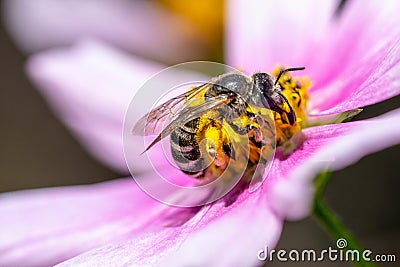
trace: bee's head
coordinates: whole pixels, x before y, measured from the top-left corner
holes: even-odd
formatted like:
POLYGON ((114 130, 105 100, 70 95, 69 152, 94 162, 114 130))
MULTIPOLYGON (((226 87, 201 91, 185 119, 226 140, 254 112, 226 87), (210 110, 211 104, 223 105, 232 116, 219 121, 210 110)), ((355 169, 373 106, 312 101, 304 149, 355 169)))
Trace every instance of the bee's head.
POLYGON ((296 71, 306 69, 303 67, 297 67, 295 68, 282 69, 276 79, 273 79, 269 74, 265 73, 256 73, 252 76, 253 84, 256 94, 261 94, 261 102, 264 107, 279 113, 280 114, 286 113, 287 119, 288 117, 288 122, 292 125, 296 122, 296 117, 294 112, 290 104, 286 98, 282 93, 280 84, 278 82, 283 73, 290 71, 296 71), (284 108, 285 104, 286 104, 289 110, 284 108))
POLYGON ((274 86, 274 82, 272 78, 269 74, 265 73, 254 73, 252 77, 255 89, 264 95, 269 95, 271 92, 274 86))
POLYGON ((275 101, 272 99, 274 94, 273 95, 275 85, 273 79, 269 74, 265 73, 254 73, 252 77, 254 89, 257 94, 260 94, 261 98, 261 102, 264 106, 265 107, 274 110, 274 107, 277 103, 276 102, 277 98, 275 101))

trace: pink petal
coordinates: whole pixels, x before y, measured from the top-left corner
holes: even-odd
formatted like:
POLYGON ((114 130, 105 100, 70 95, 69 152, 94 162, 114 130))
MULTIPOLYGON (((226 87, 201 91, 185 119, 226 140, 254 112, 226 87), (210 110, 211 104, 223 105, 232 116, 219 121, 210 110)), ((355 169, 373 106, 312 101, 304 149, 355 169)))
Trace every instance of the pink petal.
MULTIPOLYGON (((70 48, 51 50, 34 56, 28 61, 27 70, 29 76, 46 98, 51 106, 59 115, 63 121, 78 137, 86 148, 101 161, 121 172, 127 172, 123 153, 122 134, 123 123, 125 112, 133 96, 146 80, 163 68, 164 66, 149 62, 140 58, 127 55, 106 45, 92 41, 84 41, 70 48)), ((184 77, 193 77, 194 80, 199 79, 199 75, 195 75, 191 72, 183 72, 170 77, 171 81, 184 77)), ((148 111, 142 110, 138 107, 134 107, 140 117, 148 111)))
POLYGON ((357 0, 348 2, 340 18, 333 19, 333 14, 336 7, 337 1, 299 1, 295 3, 287 1, 260 1, 255 4, 250 5, 245 1, 229 1, 226 49, 228 62, 232 65, 243 68, 246 72, 263 71, 270 71, 278 64, 290 66, 306 66, 306 70, 300 74, 309 75, 313 82, 309 105, 310 113, 317 114, 333 114, 376 103, 394 96, 400 93, 400 87, 396 79, 400 73, 399 61, 400 23, 400 18, 397 13, 400 8, 400 1, 387 1, 384 6, 380 1, 363 1, 357 0))
POLYGON ((309 112, 311 115, 316 114, 320 115, 335 114, 377 103, 400 94, 400 84, 399 80, 400 72, 400 34, 398 39, 388 42, 374 54, 370 54, 359 61, 358 65, 348 69, 335 80, 331 82, 324 87, 310 92, 310 101, 309 112))
POLYGON ((84 42, 70 48, 54 50, 36 55, 29 60, 27 66, 28 75, 46 97, 50 105, 54 108, 61 118, 82 140, 87 149, 103 162, 108 164, 117 170, 126 172, 126 168, 122 150, 122 125, 125 112, 130 100, 137 89, 152 75, 163 68, 162 66, 149 63, 139 58, 130 58, 124 54, 107 46, 94 42, 84 42))
POLYGON ((201 43, 198 32, 181 18, 165 10, 154 2, 121 0, 112 1, 104 0, 78 1, 80 0, 64 1, 40 0, 33 1, 27 0, 10 0, 4 2, 6 25, 10 33, 22 50, 32 52, 66 44, 71 44, 83 37, 94 37, 116 45, 129 51, 173 62, 179 62, 184 60, 192 59, 194 55, 198 55, 202 53, 204 43, 201 43))
MULTIPOLYGON (((313 179, 319 173, 328 170, 339 170, 357 162, 361 158, 366 155, 400 143, 400 108, 381 116, 370 120, 322 126, 306 129, 305 132, 307 140, 303 147, 290 156, 290 160, 280 162, 280 168, 286 171, 279 176, 281 177, 274 186, 269 187, 268 196, 269 202, 275 211, 287 219, 296 220, 303 218, 309 214, 312 203, 313 195, 313 179)), ((274 165, 273 170, 278 168, 274 165)))
MULTIPOLYGON (((315 55, 311 64, 308 68, 313 79, 315 90, 324 87, 333 81, 342 80, 347 77, 352 77, 354 74, 363 73, 367 74, 369 69, 374 68, 382 58, 382 54, 386 54, 394 43, 398 41, 400 32, 397 26, 400 22, 397 11, 400 7, 400 3, 395 0, 386 1, 383 6, 381 1, 375 0, 366 2, 361 0, 355 0, 347 2, 340 17, 331 21, 330 27, 326 29, 324 39, 315 47, 313 47, 315 55), (362 72, 360 68, 366 69, 362 72)), ((338 90, 351 90, 348 88, 336 88, 336 95, 338 90)))
POLYGON ((138 188, 132 179, 123 179, 115 181, 87 186, 77 186, 61 188, 53 188, 6 193, 0 195, 0 212, 1 216, 0 225, 0 266, 22 266, 28 263, 32 266, 49 266, 67 259, 92 248, 118 240, 122 240, 136 229, 148 224, 151 214, 164 206, 146 195, 138 188))
POLYGON ((274 247, 280 235, 282 223, 279 217, 275 216, 268 207, 263 190, 251 194, 244 192, 232 206, 226 207, 220 202, 216 203, 209 207, 203 209, 184 225, 173 228, 166 228, 159 232, 141 235, 127 242, 111 244, 98 249, 95 249, 63 263, 59 266, 82 266, 102 264, 107 265, 140 266, 255 266, 261 264, 257 259, 257 252, 266 246, 270 248, 274 247))
MULTIPOLYGON (((400 8, 400 1, 387 1, 384 6, 380 1, 355 1, 348 2, 348 6, 344 11, 342 18, 335 29, 333 27, 333 34, 328 38, 328 44, 323 48, 325 56, 321 55, 312 68, 327 69, 314 77, 314 86, 311 91, 310 113, 333 114, 377 103, 400 94, 400 84, 396 81, 400 73, 400 30, 397 26, 400 22, 400 18, 397 13, 400 8), (328 68, 326 62, 330 62, 328 68)), ((310 72, 316 72, 311 68, 310 72)))
POLYGON ((141 192, 132 180, 127 179, 97 185, 25 191, 0 195, 0 212, 5 219, 0 222, 0 229, 7 229, 0 237, 0 265, 20 265, 28 260, 33 265, 50 265, 89 249, 104 244, 109 244, 83 254, 65 263, 67 265, 101 264, 106 265, 185 266, 200 262, 207 266, 231 266, 237 263, 257 265, 257 253, 267 245, 270 250, 276 245, 282 228, 282 220, 270 210, 263 188, 251 194, 245 190, 232 205, 228 206, 222 201, 200 208, 173 208, 157 202, 141 192), (201 258, 195 256, 202 250, 201 258))
POLYGON ((279 239, 283 224, 282 220, 271 210, 269 206, 265 205, 266 200, 249 204, 215 222, 202 231, 197 232, 188 237, 182 244, 177 252, 170 255, 162 262, 161 266, 190 266, 196 264, 200 266, 259 266, 260 262, 257 257, 259 249, 266 251, 266 246, 270 250, 275 247, 279 239))
POLYGON ((250 2, 243 0, 233 0, 228 2, 227 10, 226 46, 225 44, 227 63, 233 66, 238 67, 249 73, 257 71, 270 71, 278 64, 285 64, 289 66, 304 66, 309 67, 309 63, 310 54, 315 52, 310 46, 319 42, 326 36, 326 31, 337 4, 337 1, 309 1, 305 0, 301 1, 281 1, 275 0, 267 1, 259 0, 250 2))
MULTIPOLYGON (((278 213, 287 218, 296 217, 297 213, 301 212, 308 211, 314 194, 314 186, 310 183, 302 183, 297 181, 287 181, 288 177, 294 174, 296 169, 304 164, 319 151, 327 147, 340 136, 344 135, 350 128, 352 124, 347 123, 345 124, 336 124, 310 128, 307 128, 303 130, 305 140, 303 144, 299 147, 288 157, 280 157, 279 155, 275 158, 270 171, 263 186, 267 188, 268 199, 272 206, 278 213), (280 197, 275 197, 277 191, 280 197), (282 189, 282 185, 287 185, 282 189), (296 201, 296 205, 292 204, 296 201)), ((324 163, 326 160, 322 158, 321 162, 324 163)), ((309 178, 314 178, 315 175, 309 178)))

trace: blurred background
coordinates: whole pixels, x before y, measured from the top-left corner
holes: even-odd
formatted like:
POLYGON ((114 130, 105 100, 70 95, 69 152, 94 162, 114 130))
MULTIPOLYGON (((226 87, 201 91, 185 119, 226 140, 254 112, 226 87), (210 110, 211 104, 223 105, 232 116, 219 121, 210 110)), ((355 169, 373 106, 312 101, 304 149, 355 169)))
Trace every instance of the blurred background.
MULTIPOLYGON (((0 106, 0 192, 46 187, 96 183, 128 175, 124 173, 118 173, 106 167, 96 160, 83 149, 70 132, 55 116, 42 97, 27 78, 24 69, 25 62, 32 53, 49 48, 57 43, 42 45, 38 41, 36 47, 29 47, 22 45, 18 35, 10 35, 8 31, 10 19, 6 12, 10 10, 9 1, 2 1, 0 33, 0 71, 1 75, 0 106)), ((333 174, 327 186, 325 196, 328 204, 359 239, 363 246, 370 249, 375 253, 396 254, 400 261, 400 193, 400 168, 399 164, 400 146, 396 146, 366 157, 356 164, 333 174)), ((185 36, 185 45, 191 44, 193 49, 185 52, 179 57, 170 57, 161 51, 150 53, 134 47, 130 49, 116 43, 121 49, 168 64, 172 64, 189 60, 206 60, 223 62, 223 1, 195 1, 192 7, 187 6, 186 1, 161 1, 153 1, 160 10, 173 13, 187 23, 196 34, 185 36), (202 14, 207 11, 213 19, 207 20, 202 19, 202 14), (209 8, 210 4, 214 7, 212 12, 209 8)), ((299 222, 287 222, 277 249, 323 249, 334 245, 328 236, 311 217, 299 222)), ((355 119, 363 119, 373 117, 399 107, 400 96, 367 108, 355 119)), ((349 266, 349 263, 327 262, 323 266, 349 266)), ((310 265, 321 266, 323 263, 287 263, 291 265, 310 265)), ((279 262, 272 262, 267 266, 284 266, 279 262)), ((345 2, 338 2, 338 8, 345 6, 345 2)), ((380 266, 391 266, 391 263, 384 263, 380 266)), ((39 41, 41 32, 36 32, 37 36, 39 41)))

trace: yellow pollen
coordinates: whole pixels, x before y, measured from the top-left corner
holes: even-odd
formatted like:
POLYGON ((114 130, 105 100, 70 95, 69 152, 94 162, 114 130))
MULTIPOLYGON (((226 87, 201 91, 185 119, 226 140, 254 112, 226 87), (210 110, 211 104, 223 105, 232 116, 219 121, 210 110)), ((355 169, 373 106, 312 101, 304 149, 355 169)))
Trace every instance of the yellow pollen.
MULTIPOLYGON (((281 77, 278 81, 282 88, 282 94, 286 97, 294 112, 296 116, 296 121, 294 125, 290 125, 287 121, 286 114, 283 114, 284 118, 278 113, 273 111, 276 129, 276 136, 277 146, 281 146, 291 138, 295 134, 301 131, 304 126, 306 119, 305 111, 308 99, 308 91, 312 84, 310 79, 306 76, 292 77, 290 73, 286 71, 281 77)), ((280 71, 283 67, 278 65, 271 73, 277 77, 280 71)), ((287 111, 289 111, 289 106, 288 108, 286 103, 283 108, 287 111)))

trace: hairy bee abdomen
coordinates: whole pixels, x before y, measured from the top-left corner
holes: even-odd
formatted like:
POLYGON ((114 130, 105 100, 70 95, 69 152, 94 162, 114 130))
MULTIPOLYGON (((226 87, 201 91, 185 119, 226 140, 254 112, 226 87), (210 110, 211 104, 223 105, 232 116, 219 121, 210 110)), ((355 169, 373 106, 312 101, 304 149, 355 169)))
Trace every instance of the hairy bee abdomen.
POLYGON ((200 148, 197 142, 196 137, 199 119, 197 118, 176 129, 171 135, 171 150, 172 156, 177 166, 185 173, 196 178, 202 178, 204 175, 204 170, 207 166, 204 166, 204 160, 201 156, 200 148))
POLYGON ((176 165, 185 173, 197 179, 206 178, 216 178, 224 171, 231 155, 231 149, 230 144, 224 141, 221 124, 211 119, 205 117, 201 117, 195 119, 176 129, 171 135, 171 152, 176 165), (210 138, 209 133, 212 133, 213 140, 204 140, 210 138))

